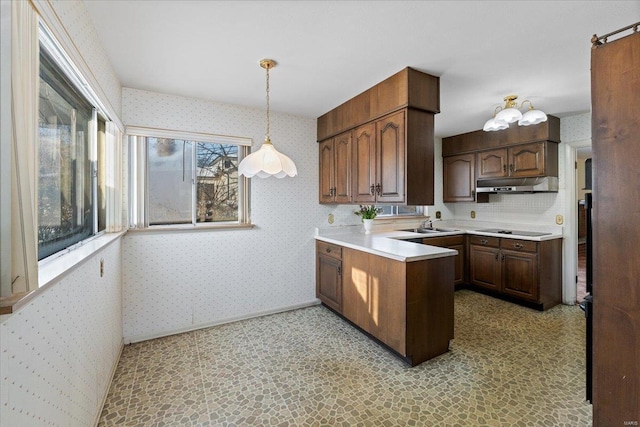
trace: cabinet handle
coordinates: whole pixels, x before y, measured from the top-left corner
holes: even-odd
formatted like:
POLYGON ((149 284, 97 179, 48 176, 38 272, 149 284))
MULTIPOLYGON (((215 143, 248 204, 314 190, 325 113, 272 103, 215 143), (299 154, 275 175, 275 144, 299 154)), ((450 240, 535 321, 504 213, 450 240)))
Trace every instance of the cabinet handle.
POLYGON ((509 167, 510 172, 513 172, 514 170, 513 164, 510 164, 509 167))
POLYGON ((326 252, 329 253, 331 253, 331 249, 330 248, 326 248, 326 252))
POLYGON ((502 254, 501 259, 503 262, 505 260, 505 256, 506 255, 502 254))
POLYGON ((495 258, 496 262, 498 260, 499 254, 500 253, 496 253, 495 258))
POLYGON ((513 246, 514 248, 518 249, 522 249, 524 246, 522 244, 518 243, 514 243, 513 246))
POLYGON ((506 164, 503 164, 503 173, 506 173, 507 168, 506 164))
POLYGON ((485 245, 489 243, 489 241, 485 239, 481 239, 480 242, 481 244, 485 245))
POLYGON ((379 195, 381 195, 381 184, 377 183, 379 184, 376 184, 376 193, 379 195))
POLYGON ((371 195, 375 195, 375 187, 376 186, 372 185, 370 187, 370 193, 371 195))
POLYGON ((341 266, 338 266, 337 272, 339 277, 340 275, 341 277, 341 266))

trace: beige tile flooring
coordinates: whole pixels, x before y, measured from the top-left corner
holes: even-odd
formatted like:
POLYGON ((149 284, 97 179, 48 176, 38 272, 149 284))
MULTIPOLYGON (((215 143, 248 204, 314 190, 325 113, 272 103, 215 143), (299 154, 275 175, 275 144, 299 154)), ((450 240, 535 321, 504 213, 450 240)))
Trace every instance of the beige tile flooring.
POLYGON ((448 353, 412 369, 324 307, 318 306, 248 320, 126 346, 124 350, 100 420, 99 426, 508 426, 591 426, 591 406, 584 401, 584 316, 577 306, 558 306, 546 312, 539 312, 469 291, 457 291, 455 301, 455 338, 448 353))

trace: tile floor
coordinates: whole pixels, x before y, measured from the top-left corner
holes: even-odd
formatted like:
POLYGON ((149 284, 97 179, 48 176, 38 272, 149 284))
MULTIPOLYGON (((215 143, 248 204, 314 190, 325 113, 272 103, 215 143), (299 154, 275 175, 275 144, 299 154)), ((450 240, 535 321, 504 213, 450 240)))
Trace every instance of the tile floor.
POLYGON ((591 406, 584 401, 584 316, 577 306, 557 306, 546 312, 540 312, 464 290, 455 294, 455 338, 448 353, 412 369, 324 307, 316 306, 125 346, 98 426, 489 426, 591 426, 591 406))

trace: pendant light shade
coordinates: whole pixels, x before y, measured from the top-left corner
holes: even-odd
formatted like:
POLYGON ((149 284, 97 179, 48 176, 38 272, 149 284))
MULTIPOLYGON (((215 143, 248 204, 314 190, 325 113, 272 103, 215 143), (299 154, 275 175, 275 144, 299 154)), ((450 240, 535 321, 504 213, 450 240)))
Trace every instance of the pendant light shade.
POLYGON ((266 178, 273 176, 276 178, 283 178, 286 176, 293 177, 297 175, 297 170, 295 165, 289 157, 277 151, 269 139, 266 139, 258 151, 250 154, 242 160, 238 168, 238 173, 247 177, 251 177, 256 176, 260 178, 266 178))
POLYGON ((260 61, 260 66, 266 70, 266 90, 267 112, 267 130, 265 140, 259 150, 246 156, 240 163, 238 167, 238 173, 249 178, 256 176, 260 178, 267 178, 272 176, 277 178, 292 177, 297 176, 297 170, 295 165, 289 157, 277 151, 271 142, 270 137, 270 110, 269 87, 269 70, 276 66, 276 61, 269 59, 264 59, 260 61))

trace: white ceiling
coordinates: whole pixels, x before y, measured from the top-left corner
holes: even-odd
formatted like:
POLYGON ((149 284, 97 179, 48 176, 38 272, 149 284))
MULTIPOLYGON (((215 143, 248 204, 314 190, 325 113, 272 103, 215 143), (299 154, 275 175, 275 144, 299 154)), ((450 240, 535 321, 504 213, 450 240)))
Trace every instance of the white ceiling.
POLYGON ((122 84, 127 87, 261 108, 265 107, 265 71, 257 65, 261 58, 274 58, 279 65, 271 71, 271 104, 272 110, 316 118, 407 66, 441 77, 441 113, 436 116, 436 136, 448 136, 480 129, 507 94, 518 94, 519 100, 530 99, 536 107, 550 114, 561 116, 590 110, 590 39, 593 34, 603 35, 640 20, 640 1, 286 1, 84 0, 111 63, 122 84))

